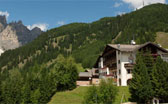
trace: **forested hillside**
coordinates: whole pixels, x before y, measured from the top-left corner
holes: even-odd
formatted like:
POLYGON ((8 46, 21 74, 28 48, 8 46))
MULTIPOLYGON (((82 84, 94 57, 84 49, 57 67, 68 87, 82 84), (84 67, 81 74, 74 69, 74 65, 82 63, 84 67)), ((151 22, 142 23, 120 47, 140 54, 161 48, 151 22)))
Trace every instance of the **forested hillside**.
POLYGON ((71 90, 75 88, 76 88, 76 81, 78 77, 78 70, 82 68, 80 65, 76 64, 73 58, 71 57, 65 58, 61 55, 57 55, 59 56, 49 64, 43 64, 39 65, 36 62, 34 66, 30 67, 25 70, 14 68, 10 70, 5 70, 0 73, 0 104, 47 104, 50 99, 55 93, 60 91, 71 90))
POLYGON ((162 4, 152 4, 154 5, 147 6, 139 10, 126 14, 114 17, 106 17, 92 23, 73 23, 49 30, 42 34, 36 39, 32 42, 14 50, 10 50, 5 52, 0 58, 0 70, 9 69, 16 67, 26 69, 32 66, 36 63, 37 64, 41 64, 49 62, 51 60, 56 58, 58 54, 63 54, 64 56, 68 56, 72 55, 78 63, 82 63, 82 67, 92 67, 96 60, 96 59, 101 53, 106 44, 113 43, 130 43, 134 35, 136 43, 143 43, 148 41, 155 42, 156 32, 168 32, 168 5, 162 4))

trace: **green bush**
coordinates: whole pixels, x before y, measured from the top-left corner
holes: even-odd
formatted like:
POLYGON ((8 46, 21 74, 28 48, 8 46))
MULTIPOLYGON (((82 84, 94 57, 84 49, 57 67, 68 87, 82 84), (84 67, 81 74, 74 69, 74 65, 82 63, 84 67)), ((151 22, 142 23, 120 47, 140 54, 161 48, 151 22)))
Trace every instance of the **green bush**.
POLYGON ((117 88, 113 83, 112 79, 108 79, 106 80, 102 80, 99 86, 95 87, 97 86, 93 86, 89 88, 85 96, 84 101, 83 103, 86 104, 111 104, 115 101, 118 90, 117 88))

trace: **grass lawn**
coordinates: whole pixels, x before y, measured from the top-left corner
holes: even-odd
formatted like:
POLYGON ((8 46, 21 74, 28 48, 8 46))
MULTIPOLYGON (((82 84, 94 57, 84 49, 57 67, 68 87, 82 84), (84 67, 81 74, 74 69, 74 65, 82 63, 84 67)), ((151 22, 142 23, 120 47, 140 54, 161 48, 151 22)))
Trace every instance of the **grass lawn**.
POLYGON ((156 42, 160 44, 161 44, 162 47, 167 48, 168 48, 168 33, 161 32, 157 32, 156 42))
MULTIPOLYGON (((89 87, 79 87, 73 90, 74 91, 59 92, 54 95, 51 100, 48 104, 82 104, 83 98, 88 88, 89 87)), ((119 92, 117 96, 116 101, 114 104, 120 104, 121 98, 122 100, 122 96, 124 93, 125 97, 125 100, 128 101, 129 96, 130 98, 130 94, 128 88, 129 87, 117 87, 119 88, 119 92)))

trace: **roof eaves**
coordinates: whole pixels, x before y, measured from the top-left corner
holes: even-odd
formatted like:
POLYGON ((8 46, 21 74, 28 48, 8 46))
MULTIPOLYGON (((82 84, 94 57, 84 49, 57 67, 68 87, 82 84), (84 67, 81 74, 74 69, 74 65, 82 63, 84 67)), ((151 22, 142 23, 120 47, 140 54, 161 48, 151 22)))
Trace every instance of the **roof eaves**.
POLYGON ((112 46, 112 44, 110 44, 106 45, 117 50, 118 50, 122 51, 120 49, 112 46))
POLYGON ((147 42, 147 43, 141 45, 133 51, 136 51, 144 47, 149 44, 151 44, 155 46, 161 50, 167 52, 168 54, 168 50, 167 50, 163 48, 158 46, 158 45, 151 42, 147 42))

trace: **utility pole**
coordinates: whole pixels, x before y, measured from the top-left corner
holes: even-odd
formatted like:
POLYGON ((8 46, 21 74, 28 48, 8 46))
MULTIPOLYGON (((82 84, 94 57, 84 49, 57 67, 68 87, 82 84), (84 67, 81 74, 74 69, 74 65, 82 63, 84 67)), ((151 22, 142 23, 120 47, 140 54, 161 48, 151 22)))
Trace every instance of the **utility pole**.
POLYGON ((143 8, 145 5, 144 0, 143 1, 143 8))

